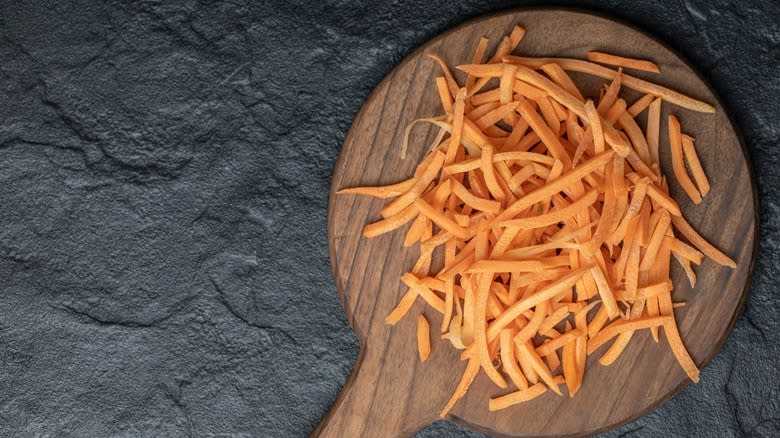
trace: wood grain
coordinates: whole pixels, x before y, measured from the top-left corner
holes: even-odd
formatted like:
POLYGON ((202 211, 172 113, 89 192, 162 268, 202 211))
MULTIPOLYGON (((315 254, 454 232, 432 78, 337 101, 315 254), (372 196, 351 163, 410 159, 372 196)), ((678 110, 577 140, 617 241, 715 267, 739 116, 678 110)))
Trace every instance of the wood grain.
MULTIPOLYGON (((329 211, 330 254, 337 287, 348 319, 361 343, 361 354, 339 398, 313 435, 321 437, 408 436, 437 419, 437 414, 453 390, 465 367, 450 344, 434 336, 431 356, 424 365, 417 359, 415 337, 416 315, 423 311, 435 329, 440 325, 440 316, 418 302, 407 317, 392 328, 383 321, 405 290, 398 278, 413 265, 419 251, 402 249, 404 229, 369 240, 361 236, 363 226, 378 219, 384 201, 349 195, 335 196, 335 191, 345 187, 393 183, 409 177, 434 135, 433 130, 418 127, 411 137, 409 156, 400 160, 399 150, 405 125, 414 118, 442 113, 432 82, 440 70, 423 55, 428 51, 440 54, 451 64, 467 63, 480 36, 490 37, 492 49, 515 23, 527 27, 527 34, 517 52, 529 56, 568 56, 584 58, 587 51, 595 49, 653 60, 661 67, 663 75, 636 74, 718 106, 716 115, 696 113, 664 104, 662 132, 666 132, 666 117, 671 111, 680 118, 684 131, 696 137, 701 160, 712 182, 712 191, 698 207, 692 204, 673 180, 671 188, 687 219, 707 238, 737 261, 738 270, 720 267, 707 259, 697 270, 699 284, 692 290, 678 266, 673 265, 674 299, 689 303, 676 311, 683 339, 696 362, 705 367, 724 342, 734 323, 745 296, 756 247, 757 203, 749 163, 738 135, 724 108, 704 81, 672 51, 650 37, 626 25, 584 12, 556 9, 539 9, 507 12, 471 21, 433 39, 409 56, 384 79, 367 100, 350 129, 334 171, 329 211)), ((499 436, 581 436, 603 431, 648 413, 689 382, 664 341, 656 345, 647 332, 637 334, 622 356, 610 367, 599 366, 596 354, 589 359, 585 383, 575 398, 559 397, 549 392, 536 400, 494 413, 487 410, 488 397, 503 393, 481 375, 448 418, 476 430, 499 436)), ((594 97, 602 80, 573 73, 576 83, 594 97)), ((668 140, 662 135, 661 148, 663 172, 672 175, 668 140)), ((629 103, 640 95, 628 93, 629 103)))

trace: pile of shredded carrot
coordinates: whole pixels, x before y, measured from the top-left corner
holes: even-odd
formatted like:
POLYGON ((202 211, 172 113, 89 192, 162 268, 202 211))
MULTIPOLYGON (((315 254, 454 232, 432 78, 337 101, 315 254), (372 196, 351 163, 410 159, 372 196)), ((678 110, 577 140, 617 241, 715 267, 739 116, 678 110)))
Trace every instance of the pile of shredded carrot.
MULTIPOLYGON (((499 387, 510 391, 489 400, 490 411, 534 399, 549 390, 562 395, 561 384, 574 397, 584 381, 587 357, 612 340, 597 361, 606 366, 615 362, 637 331, 648 330, 657 343, 662 332, 679 364, 693 381, 698 381, 699 370, 682 342, 673 309, 685 303, 673 303, 670 259, 678 260, 693 287, 697 279, 691 265, 700 265, 704 255, 725 266, 736 267, 735 262, 701 237, 685 220, 676 201, 670 196, 666 177, 660 172, 660 135, 668 135, 675 179, 695 204, 701 202, 710 187, 691 136, 682 133, 677 117, 669 115, 667 133, 661 133, 661 106, 664 101, 693 111, 715 112, 710 105, 623 72, 622 68, 661 72, 655 63, 592 51, 586 60, 511 56, 526 31, 517 25, 486 62, 487 38, 479 40, 471 64, 456 67, 468 76, 460 85, 442 58, 431 54, 444 73, 434 81, 445 115, 416 120, 439 127, 439 135, 411 178, 390 186, 343 189, 344 193, 394 199, 381 210, 382 219, 365 227, 364 236, 375 237, 409 224, 403 246, 421 245, 419 261, 400 279, 409 289, 385 320, 395 325, 420 298, 442 316, 440 330, 467 362, 466 371, 440 416, 444 416, 465 393, 481 369, 499 387), (570 77, 569 70, 609 79, 596 100, 585 97, 570 77), (625 87, 645 94, 630 104, 619 96, 625 87), (432 256, 436 249, 443 249, 443 267, 431 273, 432 256), (648 111, 644 132, 635 119, 642 111, 648 111), (596 63, 618 66, 617 70, 596 63)), ((420 359, 425 362, 431 351, 429 321, 419 315, 417 343, 420 359)), ((410 124, 401 154, 406 154, 410 124)))

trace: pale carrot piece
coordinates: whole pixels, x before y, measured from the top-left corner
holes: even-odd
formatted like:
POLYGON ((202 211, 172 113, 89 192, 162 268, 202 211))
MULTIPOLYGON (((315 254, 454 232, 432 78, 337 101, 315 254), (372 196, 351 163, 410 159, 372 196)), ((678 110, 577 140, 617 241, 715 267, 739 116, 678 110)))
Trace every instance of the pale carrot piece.
POLYGON ((581 212, 598 200, 599 193, 595 190, 591 190, 579 199, 568 206, 545 214, 506 221, 498 223, 497 226, 512 227, 527 229, 534 228, 541 228, 558 223, 581 212))
POLYGON ((541 70, 545 72, 551 79, 569 93, 581 101, 585 101, 584 97, 568 75, 559 65, 553 63, 541 67, 541 70))
POLYGON ((597 107, 599 114, 606 115, 607 110, 613 106, 616 102, 618 98, 617 97, 621 87, 622 83, 622 71, 619 70, 618 73, 607 88, 604 94, 601 98, 597 107))
MULTIPOLYGON (((626 74, 622 74, 622 83, 628 88, 644 93, 652 94, 660 97, 665 101, 687 109, 699 112, 716 113, 716 108, 706 103, 661 86, 626 74)), ((515 63, 539 69, 544 64, 555 63, 559 65, 565 70, 589 74, 609 80, 613 80, 620 72, 591 62, 576 59, 562 58, 534 58, 507 56, 503 59, 511 63, 515 63)))
POLYGON ((529 341, 523 344, 516 345, 521 355, 527 358, 533 369, 552 391, 559 395, 562 395, 558 386, 554 381, 550 371, 545 365, 541 358, 533 349, 529 341))
POLYGON ((408 191, 414 186, 416 180, 415 178, 411 178, 398 183, 385 186, 347 188, 339 190, 336 194, 350 194, 370 196, 382 199, 399 196, 408 191))
POLYGON ((634 331, 627 331, 619 334, 611 346, 599 359, 599 363, 604 366, 609 366, 618 358, 633 337, 634 331))
POLYGON ((424 315, 420 314, 418 318, 417 327, 417 341, 418 351, 421 362, 425 362, 428 358, 431 352, 430 335, 430 324, 424 315))
POLYGON ((593 142, 596 154, 601 154, 605 149, 605 142, 601 122, 598 111, 594 105, 592 100, 588 100, 585 104, 585 108, 588 123, 593 135, 593 142))
POLYGON ((683 343, 673 317, 668 317, 668 319, 663 325, 667 340, 678 362, 688 375, 691 380, 695 382, 699 382, 699 372, 698 368, 685 347, 683 343))
POLYGON ((475 356, 470 357, 466 368, 459 383, 456 388, 451 397, 440 412, 439 417, 443 419, 454 406, 466 393, 476 377, 480 368, 480 362, 475 356))
POLYGON ((661 105, 662 101, 661 98, 655 98, 649 107, 647 121, 646 138, 651 157, 652 164, 659 164, 659 149, 660 127, 661 105))
POLYGON ((657 97, 651 94, 645 94, 640 98, 635 101, 627 110, 630 115, 635 118, 651 104, 657 97))
POLYGON ((491 398, 489 401, 489 411, 497 411, 524 402, 532 400, 543 394, 547 391, 547 386, 542 383, 537 383, 525 389, 507 394, 502 396, 491 398))
POLYGON ((499 339, 500 347, 500 356, 503 369, 517 388, 521 390, 528 388, 528 383, 522 372, 519 368, 514 353, 514 348, 512 340, 513 336, 512 331, 508 329, 505 329, 500 332, 499 339))
POLYGON ((426 56, 437 62, 440 67, 445 78, 450 92, 453 98, 455 97, 458 89, 460 88, 457 82, 452 74, 449 69, 445 61, 438 55, 428 52, 426 56))
POLYGON ((650 61, 638 59, 619 56, 596 51, 589 51, 587 54, 587 60, 603 64, 607 64, 619 67, 644 71, 655 73, 660 73, 659 67, 654 63, 650 61))
MULTIPOLYGON (((521 80, 515 80, 513 84, 513 92, 523 97, 531 100, 535 102, 544 97, 548 95, 546 92, 521 80)), ((518 96, 515 96, 516 101, 518 96)))
POLYGON ((671 152, 673 168, 674 173, 680 185, 689 197, 695 204, 699 204, 702 200, 699 191, 694 185, 686 171, 683 159, 682 140, 679 120, 671 113, 668 117, 668 130, 671 152))
POLYGON ((664 325, 669 322, 674 322, 673 317, 669 316, 658 316, 660 317, 644 318, 616 322, 599 331, 594 337, 588 340, 587 348, 588 354, 592 354, 597 349, 614 337, 624 332, 631 331, 664 325))
POLYGON ((675 228, 695 247, 700 250, 703 254, 719 264, 733 268, 736 268, 736 263, 730 258, 708 242, 692 228, 688 222, 683 217, 672 217, 672 222, 675 228))
POLYGON ((687 160, 694 178, 702 196, 706 196, 710 189, 710 185, 707 177, 704 171, 696 151, 693 138, 687 135, 682 135, 682 143, 685 159, 687 160))

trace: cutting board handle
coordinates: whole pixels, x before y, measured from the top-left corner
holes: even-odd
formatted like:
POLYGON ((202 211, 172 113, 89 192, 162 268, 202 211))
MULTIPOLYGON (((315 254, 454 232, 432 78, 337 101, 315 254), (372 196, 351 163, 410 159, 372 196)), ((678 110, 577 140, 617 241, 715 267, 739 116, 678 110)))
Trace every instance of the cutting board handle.
MULTIPOLYGON (((405 403, 391 399, 399 394, 398 388, 387 388, 385 384, 380 384, 380 378, 385 361, 378 355, 374 355, 364 346, 361 350, 352 371, 333 406, 311 435, 312 438, 357 438, 364 437, 391 438, 408 437, 431 422, 423 412, 406 412, 405 403)), ((405 390, 411 391, 412 387, 405 390)))

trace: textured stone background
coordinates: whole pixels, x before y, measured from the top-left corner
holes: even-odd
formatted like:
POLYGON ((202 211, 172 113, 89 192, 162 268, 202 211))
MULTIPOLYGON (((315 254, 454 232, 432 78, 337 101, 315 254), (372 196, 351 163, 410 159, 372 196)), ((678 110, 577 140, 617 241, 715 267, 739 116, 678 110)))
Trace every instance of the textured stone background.
MULTIPOLYGON (((247 1, 34 2, 0 1, 0 437, 298 437, 308 435, 333 402, 359 349, 337 300, 327 255, 326 212, 330 174, 349 124, 369 92, 400 59, 429 38, 471 17, 511 6, 513 2, 431 0, 382 2, 247 1)), ((777 436, 780 432, 780 299, 777 288, 780 241, 780 111, 780 4, 771 0, 643 2, 627 1, 577 2, 578 6, 609 13, 648 29, 689 58, 713 83, 743 129, 753 159, 761 200, 761 246, 747 307, 727 343, 696 384, 653 413, 604 436, 777 436)), ((481 436, 443 422, 421 431, 417 436, 481 436)))

